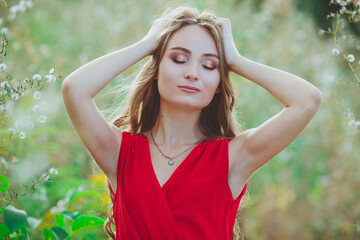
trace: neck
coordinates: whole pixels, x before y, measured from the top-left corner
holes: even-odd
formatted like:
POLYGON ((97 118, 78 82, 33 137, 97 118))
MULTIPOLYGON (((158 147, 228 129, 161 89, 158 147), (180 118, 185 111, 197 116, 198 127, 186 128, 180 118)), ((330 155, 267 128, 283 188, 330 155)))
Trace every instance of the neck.
POLYGON ((193 144, 203 137, 204 135, 201 130, 199 122, 201 110, 181 110, 173 108, 168 108, 163 105, 160 108, 159 115, 155 124, 152 130, 154 138, 155 138, 158 145, 171 148, 175 146, 184 145, 189 145, 193 144))

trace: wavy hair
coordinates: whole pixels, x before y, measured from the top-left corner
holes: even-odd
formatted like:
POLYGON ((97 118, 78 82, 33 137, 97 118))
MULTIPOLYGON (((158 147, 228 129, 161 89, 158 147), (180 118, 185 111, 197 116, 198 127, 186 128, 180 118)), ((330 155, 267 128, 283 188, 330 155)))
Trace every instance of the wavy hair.
MULTIPOLYGON (((155 20, 167 27, 159 36, 159 45, 153 52, 150 59, 146 62, 135 79, 135 86, 125 102, 126 104, 122 113, 113 123, 117 127, 127 126, 129 132, 134 134, 143 133, 151 129, 154 125, 158 117, 160 108, 160 98, 156 78, 160 62, 164 54, 170 38, 176 31, 185 26, 195 24, 207 30, 214 39, 219 56, 219 65, 220 81, 219 86, 220 92, 216 94, 208 106, 202 109, 200 116, 200 128, 207 137, 220 137, 231 138, 243 130, 240 124, 236 121, 234 112, 235 96, 234 89, 229 74, 229 70, 225 58, 222 32, 217 17, 211 12, 207 10, 201 12, 197 9, 188 7, 179 7, 155 20)), ((110 224, 114 224, 113 211, 113 207, 111 207, 108 214, 108 218, 104 226, 111 239, 115 239, 115 235, 110 224)), ((238 239, 238 224, 235 224, 233 232, 232 239, 238 239)))

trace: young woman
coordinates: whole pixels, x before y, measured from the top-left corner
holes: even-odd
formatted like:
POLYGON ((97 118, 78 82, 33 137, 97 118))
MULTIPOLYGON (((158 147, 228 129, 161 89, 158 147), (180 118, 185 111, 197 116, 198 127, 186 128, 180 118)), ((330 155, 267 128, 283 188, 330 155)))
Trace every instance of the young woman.
POLYGON ((246 190, 248 177, 289 145, 313 118, 321 102, 321 93, 314 85, 294 75, 250 60, 239 54, 234 43, 229 19, 218 18, 208 11, 200 12, 194 8, 181 7, 173 10, 168 9, 153 25, 144 38, 130 46, 95 59, 70 74, 63 82, 62 91, 65 105, 75 129, 87 148, 107 177, 113 201, 113 208, 109 212, 109 220, 106 224, 106 229, 111 238, 115 239, 110 222, 115 223, 116 239, 151 239, 161 240, 182 239, 231 239, 236 215, 240 201, 246 190), (256 83, 268 91, 285 106, 283 110, 258 127, 242 131, 233 116, 234 92, 229 76, 230 70, 256 83), (112 123, 107 122, 97 108, 93 99, 113 78, 146 56, 151 56, 135 80, 135 87, 128 100, 122 115, 112 123), (126 131, 121 130, 120 126, 128 126, 126 131))

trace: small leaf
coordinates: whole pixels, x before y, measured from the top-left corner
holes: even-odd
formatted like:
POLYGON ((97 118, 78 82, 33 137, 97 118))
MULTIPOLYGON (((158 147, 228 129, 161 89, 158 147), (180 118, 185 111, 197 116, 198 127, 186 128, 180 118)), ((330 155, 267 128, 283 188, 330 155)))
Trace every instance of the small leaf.
POLYGON ((31 229, 35 229, 36 228, 41 224, 42 220, 43 219, 32 218, 34 217, 29 217, 28 216, 27 221, 31 229))
POLYGON ((27 221, 27 213, 23 210, 16 209, 16 208, 11 205, 8 205, 8 206, 4 208, 4 220, 6 225, 9 229, 12 232, 24 226, 27 221))
POLYGON ((100 197, 100 193, 96 191, 82 191, 84 192, 77 193, 71 196, 70 201, 69 199, 69 204, 73 201, 80 197, 87 196, 96 196, 100 197))
POLYGON ((64 224, 64 220, 62 215, 60 214, 56 214, 55 217, 57 225, 61 228, 63 228, 64 224))
POLYGON ((68 238, 66 237, 70 235, 62 228, 58 227, 53 227, 52 226, 51 231, 55 237, 56 239, 57 240, 63 240, 67 238, 67 239, 71 239, 72 238, 68 238))
POLYGON ((9 229, 8 228, 5 223, 1 223, 3 224, 0 224, 0 239, 3 239, 11 233, 9 229))
POLYGON ((8 188, 10 181, 8 177, 4 175, 0 175, 0 192, 6 193, 8 190, 8 188))
POLYGON ((72 225, 72 229, 73 233, 74 231, 89 227, 98 226, 103 226, 103 225, 105 221, 102 219, 97 217, 91 216, 80 216, 76 218, 72 225))
POLYGON ((55 236, 47 229, 45 228, 42 232, 44 237, 45 237, 46 240, 56 240, 55 236))
POLYGON ((61 212, 61 214, 67 218, 72 222, 80 215, 80 212, 76 211, 75 212, 73 211, 65 211, 67 210, 61 212))

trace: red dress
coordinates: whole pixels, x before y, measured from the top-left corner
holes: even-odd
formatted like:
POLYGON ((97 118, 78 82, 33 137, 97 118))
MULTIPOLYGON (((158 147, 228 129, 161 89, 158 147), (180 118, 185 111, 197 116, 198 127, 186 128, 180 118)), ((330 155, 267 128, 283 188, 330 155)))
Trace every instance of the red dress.
POLYGON ((201 240, 230 240, 239 204, 246 190, 247 182, 238 198, 234 199, 228 183, 228 144, 229 140, 220 138, 213 140, 205 140, 196 145, 171 176, 167 182, 161 187, 155 174, 151 160, 148 140, 143 134, 133 134, 123 131, 117 168, 117 188, 116 193, 112 192, 114 199, 113 206, 117 240, 186 240, 190 239, 201 240))

